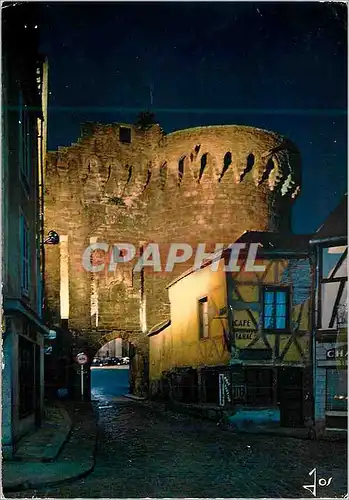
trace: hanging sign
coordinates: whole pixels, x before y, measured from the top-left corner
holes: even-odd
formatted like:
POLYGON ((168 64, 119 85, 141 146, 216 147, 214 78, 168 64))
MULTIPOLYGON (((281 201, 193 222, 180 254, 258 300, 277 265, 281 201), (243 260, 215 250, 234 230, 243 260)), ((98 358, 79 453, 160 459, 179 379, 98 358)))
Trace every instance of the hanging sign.
POLYGON ((347 345, 342 345, 344 346, 336 347, 332 348, 326 351, 326 359, 330 360, 347 359, 348 352, 348 348, 347 345))
POLYGON ((55 330, 49 330, 49 331, 48 335, 47 333, 44 334, 44 338, 49 340, 53 340, 56 339, 57 333, 55 330))

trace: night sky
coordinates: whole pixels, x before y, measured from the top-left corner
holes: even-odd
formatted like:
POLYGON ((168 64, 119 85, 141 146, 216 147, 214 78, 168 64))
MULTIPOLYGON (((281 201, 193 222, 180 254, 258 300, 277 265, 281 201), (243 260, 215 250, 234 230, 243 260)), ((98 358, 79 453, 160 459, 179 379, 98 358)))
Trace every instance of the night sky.
POLYGON ((293 227, 294 232, 313 232, 322 224, 328 213, 334 209, 347 189, 347 10, 344 4, 312 2, 274 3, 237 2, 147 3, 70 3, 42 3, 40 24, 43 50, 49 60, 49 134, 48 145, 50 150, 75 142, 79 136, 80 122, 89 121, 133 123, 140 110, 151 109, 166 132, 200 125, 241 124, 260 127, 278 132, 292 139, 301 151, 303 162, 302 192, 294 206, 293 227))

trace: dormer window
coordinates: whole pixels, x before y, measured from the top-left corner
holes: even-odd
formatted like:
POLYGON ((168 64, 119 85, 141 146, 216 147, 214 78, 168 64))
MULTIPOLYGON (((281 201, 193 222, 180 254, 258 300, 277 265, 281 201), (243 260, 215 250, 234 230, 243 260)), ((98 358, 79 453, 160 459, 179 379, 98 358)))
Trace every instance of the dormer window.
POLYGON ((120 142, 126 143, 129 144, 131 143, 131 128, 121 126, 119 130, 119 138, 120 142))

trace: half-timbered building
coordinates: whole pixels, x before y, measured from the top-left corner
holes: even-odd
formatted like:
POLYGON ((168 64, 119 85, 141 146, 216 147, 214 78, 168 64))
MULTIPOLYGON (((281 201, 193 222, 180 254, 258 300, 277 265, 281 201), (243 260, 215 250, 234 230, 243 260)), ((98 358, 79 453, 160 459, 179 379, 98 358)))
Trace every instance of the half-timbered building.
MULTIPOLYGON (((309 237, 305 235, 301 236, 254 232, 247 232, 237 241, 245 244, 258 243, 259 247, 257 263, 254 271, 241 262, 240 270, 226 273, 227 285, 227 296, 230 331, 231 353, 231 374, 232 398, 234 405, 244 409, 258 409, 261 416, 265 410, 273 410, 272 421, 286 427, 302 427, 312 416, 311 394, 312 390, 311 335, 311 317, 313 276, 309 250, 309 237)), ((242 412, 242 416, 249 414, 242 412)))
POLYGON ((316 276, 314 330, 315 358, 314 368, 315 390, 315 415, 316 431, 319 435, 333 431, 342 431, 347 429, 347 404, 348 400, 347 385, 347 262, 347 195, 341 202, 315 234, 311 240, 316 258, 316 276))
POLYGON ((165 386, 170 396, 181 400, 216 405, 242 414, 247 419, 256 414, 260 417, 270 418, 273 424, 289 427, 304 426, 305 422, 312 417, 312 404, 311 321, 313 276, 309 250, 309 236, 279 235, 271 233, 247 232, 238 241, 241 247, 235 270, 231 267, 231 249, 225 250, 218 264, 217 259, 209 260, 198 270, 191 269, 168 286, 171 309, 171 317, 169 321, 150 330, 150 382, 154 392, 159 392, 165 386), (250 243, 259 244, 256 262, 251 266, 247 258, 250 243), (212 264, 216 261, 217 269, 213 271, 212 264))

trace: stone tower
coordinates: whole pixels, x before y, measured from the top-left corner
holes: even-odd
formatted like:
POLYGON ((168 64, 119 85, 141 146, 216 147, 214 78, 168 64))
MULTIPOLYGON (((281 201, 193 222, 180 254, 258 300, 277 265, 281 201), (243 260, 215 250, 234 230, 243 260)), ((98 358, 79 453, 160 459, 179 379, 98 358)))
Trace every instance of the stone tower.
POLYGON ((54 228, 61 236, 60 246, 46 248, 46 301, 53 318, 67 320, 69 328, 74 330, 96 350, 105 342, 119 336, 129 340, 146 354, 145 333, 154 325, 168 318, 169 306, 165 287, 179 272, 178 267, 171 273, 133 273, 134 262, 118 266, 110 272, 107 265, 100 273, 90 273, 82 267, 82 255, 92 242, 131 243, 140 248, 150 242, 156 242, 165 247, 172 243, 206 243, 208 249, 219 243, 230 244, 247 230, 289 231, 292 202, 300 190, 300 155, 293 143, 278 134, 246 126, 212 126, 195 128, 164 134, 158 124, 145 131, 130 125, 89 123, 82 126, 82 133, 77 143, 48 154, 45 182, 45 221, 47 231, 54 228))

